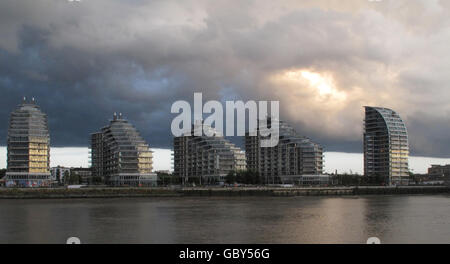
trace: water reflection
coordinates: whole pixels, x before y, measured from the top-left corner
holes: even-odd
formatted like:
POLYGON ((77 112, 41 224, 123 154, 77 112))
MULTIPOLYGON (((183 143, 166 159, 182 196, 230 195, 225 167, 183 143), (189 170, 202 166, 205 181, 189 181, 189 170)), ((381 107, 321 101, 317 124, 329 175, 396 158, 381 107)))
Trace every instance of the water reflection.
POLYGON ((182 198, 114 199, 37 200, 0 200, 0 243, 64 243, 68 237, 77 236, 85 243, 365 243, 368 237, 375 236, 380 238, 383 243, 450 243, 450 196, 365 196, 363 197, 306 197, 182 198))

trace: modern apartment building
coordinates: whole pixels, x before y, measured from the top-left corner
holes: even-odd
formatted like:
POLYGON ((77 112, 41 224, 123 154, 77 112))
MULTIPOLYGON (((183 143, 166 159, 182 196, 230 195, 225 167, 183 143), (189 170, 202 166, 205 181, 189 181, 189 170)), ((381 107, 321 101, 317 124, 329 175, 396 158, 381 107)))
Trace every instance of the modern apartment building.
POLYGON ((6 187, 36 187, 49 186, 51 183, 51 176, 49 171, 50 161, 50 140, 47 117, 40 109, 40 108, 35 102, 34 98, 28 103, 24 97, 23 103, 18 106, 10 115, 10 119, 7 142, 7 170, 5 178, 6 187))
POLYGON ((408 159, 409 153, 408 134, 405 124, 399 115, 394 111, 390 109, 378 107, 371 107, 365 106, 365 113, 364 136, 364 173, 366 177, 379 177, 383 179, 385 184, 390 185, 407 185, 409 181, 408 159))
POLYGON ((212 127, 203 126, 202 136, 195 136, 195 131, 202 129, 202 125, 197 123, 190 132, 182 136, 174 138, 174 171, 173 176, 182 178, 182 184, 190 183, 211 184, 225 181, 225 177, 229 172, 234 171, 245 170, 246 166, 244 152, 239 148, 227 140, 221 135, 217 134, 214 136, 206 136, 203 132, 207 129, 212 130, 212 127))
POLYGON ((114 115, 108 126, 101 129, 101 131, 91 134, 91 164, 93 177, 102 177, 106 184, 113 186, 156 186, 157 182, 156 174, 152 172, 152 152, 147 144, 133 125, 126 120, 122 118, 122 114, 114 115))
MULTIPOLYGON (((258 172, 263 183, 274 184, 284 183, 297 184, 310 183, 313 176, 323 176, 323 148, 318 144, 305 137, 298 134, 293 128, 283 121, 279 121, 279 141, 277 146, 273 147, 261 147, 261 140, 265 138, 260 135, 260 130, 259 126, 255 137, 247 133, 245 139, 247 168, 258 172)), ((323 177, 314 182, 324 182, 323 177)), ((272 126, 270 117, 268 123, 268 127, 272 126)))

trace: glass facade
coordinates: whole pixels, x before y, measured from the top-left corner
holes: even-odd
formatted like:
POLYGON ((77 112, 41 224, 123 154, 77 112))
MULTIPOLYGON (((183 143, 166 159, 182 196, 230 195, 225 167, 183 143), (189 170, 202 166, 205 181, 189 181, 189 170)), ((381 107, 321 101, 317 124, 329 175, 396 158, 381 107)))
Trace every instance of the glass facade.
POLYGON ((28 103, 24 100, 23 104, 19 105, 16 110, 11 113, 8 133, 7 146, 8 150, 7 159, 7 164, 6 185, 10 187, 33 187, 46 186, 50 185, 50 174, 49 170, 50 162, 50 141, 47 117, 33 101, 28 103))
MULTIPOLYGON (((245 141, 247 168, 258 172, 263 182, 275 184, 282 183, 292 183, 301 184, 303 177, 309 175, 323 175, 323 150, 322 146, 312 141, 308 138, 300 135, 290 126, 285 121, 279 121, 279 141, 277 146, 273 147, 261 147, 261 140, 265 138, 260 135, 259 128, 256 136, 251 136, 247 133, 245 141)), ((269 119, 267 123, 270 127, 271 120, 269 119)))
POLYGON ((394 111, 390 109, 377 107, 365 107, 364 143, 364 170, 365 176, 374 177, 380 177, 384 178, 385 183, 391 185, 404 185, 408 184, 409 178, 408 162, 409 152, 408 135, 406 126, 400 116, 394 111))
POLYGON ((109 126, 102 128, 101 132, 91 134, 91 163, 93 176, 99 176, 103 178, 107 184, 115 186, 126 186, 156 185, 156 175, 153 173, 152 152, 147 144, 133 125, 119 115, 119 118, 115 115, 109 126))
POLYGON ((245 170, 246 166, 245 159, 245 154, 236 146, 220 135, 212 136, 205 136, 203 132, 206 130, 214 131, 213 128, 199 124, 195 124, 191 132, 179 137, 174 137, 174 176, 181 178, 183 183, 193 182, 209 184, 221 182, 224 182, 227 174, 231 171, 236 171, 245 170), (195 130, 202 130, 203 136, 195 136, 195 130))

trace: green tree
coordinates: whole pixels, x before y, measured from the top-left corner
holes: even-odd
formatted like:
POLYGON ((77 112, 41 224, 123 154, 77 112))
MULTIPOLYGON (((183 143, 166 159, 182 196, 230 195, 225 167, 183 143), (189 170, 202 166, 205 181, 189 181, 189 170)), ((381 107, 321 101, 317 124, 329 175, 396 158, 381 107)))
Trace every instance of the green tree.
POLYGON ((0 179, 4 177, 6 173, 6 169, 0 169, 0 179))
POLYGON ((335 185, 346 186, 356 186, 363 185, 368 183, 367 178, 368 177, 363 177, 362 175, 354 174, 350 174, 344 173, 346 174, 341 174, 332 176, 333 178, 333 182, 335 185))
POLYGON ((79 175, 74 173, 71 173, 71 184, 80 184, 81 180, 79 175))
POLYGON ((225 180, 227 184, 232 184, 236 182, 236 172, 232 171, 231 171, 226 175, 225 180))
POLYGON ((245 176, 243 172, 244 171, 240 171, 235 173, 236 175, 236 177, 235 182, 240 183, 245 183, 245 176))
POLYGON ((251 170, 241 170, 239 171, 230 171, 225 178, 226 183, 231 184, 235 183, 246 184, 260 184, 261 180, 258 172, 251 170))
MULTIPOLYGON (((63 174, 63 178, 64 184, 70 184, 70 175, 68 171, 65 171, 63 174)), ((59 176, 59 173, 58 174, 59 176)))
POLYGON ((56 170, 56 179, 58 183, 59 186, 61 183, 60 170, 58 167, 56 170))
POLYGON ((167 173, 163 172, 157 172, 157 176, 158 186, 165 186, 171 184, 172 184, 172 176, 167 173))
POLYGON ((78 174, 67 171, 65 171, 64 174, 64 180, 65 184, 71 185, 75 185, 80 184, 80 178, 78 174))
POLYGON ((94 184, 98 184, 97 185, 102 183, 103 181, 101 176, 94 176, 92 179, 92 183, 94 184))

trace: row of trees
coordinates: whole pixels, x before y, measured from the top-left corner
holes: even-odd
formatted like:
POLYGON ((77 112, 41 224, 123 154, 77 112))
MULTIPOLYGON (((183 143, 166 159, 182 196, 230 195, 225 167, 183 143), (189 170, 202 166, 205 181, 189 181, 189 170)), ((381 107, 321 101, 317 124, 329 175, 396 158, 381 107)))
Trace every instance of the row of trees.
MULTIPOLYGON (((81 177, 80 179, 79 175, 66 171, 65 171, 63 176, 64 184, 72 185, 76 185, 81 183, 81 177)), ((57 179, 59 183, 61 183, 61 179, 57 179)), ((59 176, 59 173, 58 174, 59 176)))
POLYGON ((181 184, 181 178, 177 177, 174 176, 164 172, 157 172, 157 182, 158 186, 172 185, 176 185, 181 184))
POLYGON ((338 175, 333 175, 332 178, 332 184, 335 185, 349 186, 370 185, 385 185, 386 183, 386 178, 380 175, 375 176, 371 177, 368 177, 357 174, 340 174, 338 175))
MULTIPOLYGON (((57 171, 57 179, 56 179, 59 185, 78 185, 83 183, 82 180, 81 176, 71 171, 65 171, 63 174, 63 179, 61 179, 59 171, 57 171)), ((100 176, 93 176, 90 180, 89 184, 99 185, 104 183, 102 177, 100 176)))
MULTIPOLYGON (((387 184, 386 179, 387 178, 381 175, 372 176, 372 177, 368 176, 364 176, 356 174, 339 174, 341 175, 336 175, 332 176, 332 179, 333 185, 354 186, 363 185, 385 185, 387 184)), ((409 172, 409 176, 410 180, 416 182, 417 184, 420 180, 420 177, 411 172, 409 172)))
MULTIPOLYGON (((261 180, 258 173, 254 171, 248 170, 243 171, 234 171, 229 173, 225 178, 225 182, 229 184, 239 183, 240 184, 262 184, 261 180)), ((167 173, 161 172, 157 172, 157 180, 158 186, 175 185, 182 184, 182 179, 174 176, 167 173)), ((198 177, 190 177, 188 182, 184 184, 188 184, 211 185, 218 184, 217 180, 214 178, 205 178, 201 179, 198 177)))
MULTIPOLYGON (((380 175, 372 177, 368 177, 356 174, 341 174, 337 175, 333 175, 331 185, 349 186, 370 185, 386 185, 385 179, 386 178, 380 175)), ((230 184, 238 183, 241 184, 252 184, 256 185, 261 184, 265 184, 264 179, 261 179, 257 171, 249 170, 245 170, 241 171, 235 171, 229 172, 225 178, 225 183, 230 184)), ((182 183, 181 178, 165 173, 158 172, 157 175, 158 186, 173 185, 177 185, 182 183)), ((78 174, 65 171, 63 177, 63 181, 58 177, 59 184, 65 184, 74 185, 81 184, 82 180, 78 174)), ((208 182, 204 181, 202 182, 197 178, 191 178, 189 183, 202 184, 218 184, 214 178, 208 182)), ((103 181, 102 177, 92 177, 92 184, 102 184, 103 181)), ((410 172, 410 180, 414 182, 420 182, 420 177, 410 172)), ((4 177, 7 169, 0 169, 0 179, 4 177)))
MULTIPOLYGON (((369 185, 386 185, 384 176, 366 177, 361 175, 355 174, 341 174, 332 176, 331 184, 334 185, 348 186, 369 185)), ((266 184, 265 180, 261 178, 257 171, 249 170, 244 170, 240 171, 232 171, 227 174, 224 181, 228 184, 232 184, 236 183, 241 184, 251 184, 255 185, 262 184, 266 184)), ((175 184, 180 184, 182 183, 181 179, 172 175, 165 173, 158 173, 158 185, 161 186, 175 184)), ((189 180, 189 184, 217 184, 216 179, 203 179, 201 182, 198 177, 196 178, 191 177, 189 180)), ((281 179, 273 179, 271 183, 281 183, 281 179)))
POLYGON ((229 184, 239 183, 242 184, 260 184, 262 183, 258 172, 251 170, 245 170, 241 171, 233 171, 229 172, 225 178, 226 183, 229 184))

